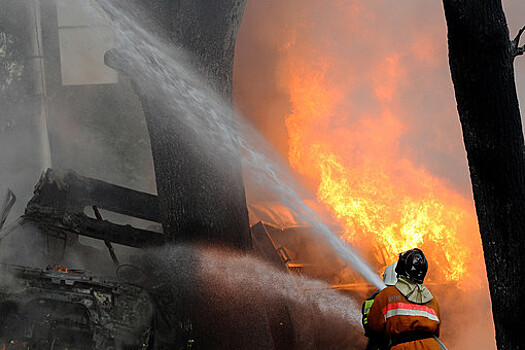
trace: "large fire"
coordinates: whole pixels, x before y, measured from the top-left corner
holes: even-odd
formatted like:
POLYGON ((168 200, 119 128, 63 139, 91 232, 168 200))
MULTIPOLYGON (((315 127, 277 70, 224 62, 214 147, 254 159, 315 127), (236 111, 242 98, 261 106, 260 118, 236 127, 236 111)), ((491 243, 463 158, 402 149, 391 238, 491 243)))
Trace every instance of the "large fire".
POLYGON ((447 59, 446 26, 441 2, 403 1, 388 0, 379 2, 361 0, 343 1, 292 0, 280 2, 260 1, 248 2, 239 37, 236 56, 236 100, 238 105, 306 180, 307 184, 342 227, 342 237, 356 246, 380 274, 385 265, 395 260, 397 252, 418 246, 423 249, 429 261, 429 282, 442 307, 444 340, 449 348, 495 349, 493 324, 486 316, 491 313, 480 238, 470 188, 470 183, 447 59), (460 287, 451 289, 447 280, 460 287))
MULTIPOLYGON (((275 68, 278 91, 288 96, 290 104, 283 108, 288 139, 288 159, 293 168, 303 175, 316 192, 318 200, 326 206, 343 228, 342 237, 358 247, 367 257, 376 257, 378 272, 394 260, 399 252, 415 247, 423 248, 432 263, 430 276, 438 280, 458 281, 478 284, 481 273, 470 269, 482 265, 480 240, 472 200, 457 192, 446 179, 427 168, 428 158, 434 157, 425 138, 433 138, 432 151, 457 154, 462 152, 461 137, 451 94, 443 97, 442 91, 452 91, 446 59, 446 43, 444 34, 438 41, 435 33, 443 29, 438 26, 416 21, 421 30, 415 30, 402 20, 404 8, 424 10, 416 4, 395 5, 398 15, 381 13, 388 10, 363 1, 325 3, 312 1, 301 1, 280 8, 268 7, 264 9, 287 24, 280 27, 268 27, 271 21, 262 19, 260 26, 266 30, 256 34, 256 38, 276 48, 275 68), (407 24, 407 31, 401 27, 393 33, 383 30, 385 18, 397 25, 407 24), (425 144, 425 152, 419 152, 419 144, 425 144), (423 88, 434 96, 422 95, 423 88)), ((262 130, 276 128, 277 123, 262 112, 257 111, 255 116, 262 130)), ((251 69, 250 80, 265 72, 251 69)), ((246 104, 250 112, 261 109, 261 105, 249 106, 249 100, 246 104)), ((419 18, 430 18, 433 10, 427 6, 428 14, 421 14, 419 18)), ((267 113, 275 113, 276 106, 266 107, 267 113)), ((253 54, 249 62, 254 65, 257 59, 253 54)), ((271 131, 266 131, 271 140, 275 138, 271 131)), ((258 84, 256 97, 262 96, 258 84)))
POLYGON ((464 279, 467 272, 466 264, 471 256, 471 239, 476 229, 472 205, 460 196, 447 188, 445 184, 427 171, 401 155, 398 148, 405 127, 388 106, 393 94, 392 85, 395 85, 397 60, 391 57, 385 57, 386 68, 384 81, 378 81, 375 90, 377 101, 383 108, 378 115, 356 117, 350 130, 336 127, 339 120, 352 118, 352 111, 348 110, 342 115, 339 106, 341 99, 341 90, 330 85, 325 76, 325 68, 309 63, 298 57, 291 57, 288 73, 289 89, 293 110, 286 118, 286 124, 289 135, 289 161, 301 174, 316 181, 318 199, 329 207, 344 228, 343 238, 358 246, 376 247, 387 253, 387 264, 394 260, 397 253, 415 247, 420 247, 429 252, 439 269, 447 280, 456 281, 464 279))

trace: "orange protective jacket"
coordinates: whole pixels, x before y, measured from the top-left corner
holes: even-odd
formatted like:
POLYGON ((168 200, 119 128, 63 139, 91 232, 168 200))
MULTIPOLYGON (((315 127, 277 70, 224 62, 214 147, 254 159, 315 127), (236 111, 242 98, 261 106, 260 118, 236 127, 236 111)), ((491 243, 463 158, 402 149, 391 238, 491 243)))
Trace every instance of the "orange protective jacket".
MULTIPOLYGON (((388 286, 377 295, 368 315, 368 326, 376 332, 384 334, 390 338, 394 337, 399 334, 416 331, 429 332, 439 336, 440 317, 440 313, 438 304, 435 298, 424 304, 418 304, 408 301, 395 286, 388 286)), ((391 348, 393 350, 440 350, 441 348, 438 342, 433 338, 426 338, 407 342, 396 345, 391 348)))

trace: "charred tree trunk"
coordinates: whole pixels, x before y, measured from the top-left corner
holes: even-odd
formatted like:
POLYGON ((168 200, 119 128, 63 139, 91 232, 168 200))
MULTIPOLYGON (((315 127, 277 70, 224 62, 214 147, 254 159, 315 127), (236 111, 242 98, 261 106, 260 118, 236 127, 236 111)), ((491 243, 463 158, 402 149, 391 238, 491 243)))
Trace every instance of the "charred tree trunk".
MULTIPOLYGON (((160 207, 163 220, 164 231, 176 241, 194 241, 218 244, 240 249, 251 249, 252 245, 249 230, 248 216, 240 162, 240 154, 229 154, 227 161, 221 159, 224 155, 202 152, 194 132, 182 123, 177 123, 178 116, 169 114, 150 96, 141 93, 138 88, 143 106, 150 135, 160 207)), ((147 2, 134 0, 131 10, 147 28, 157 33, 160 37, 176 46, 187 50, 193 57, 194 67, 219 94, 231 104, 233 63, 236 34, 243 14, 245 0, 156 0, 147 2)), ((123 8, 130 11, 130 2, 122 1, 123 8)))
MULTIPOLYGON (((244 188, 241 175, 240 152, 234 151, 225 154, 224 149, 204 149, 197 130, 192 130, 185 122, 184 109, 160 103, 147 87, 142 86, 131 70, 129 75, 135 83, 144 111, 150 137, 161 214, 165 232, 176 242, 210 243, 245 250, 252 248, 244 188)), ((157 251, 147 257, 144 269, 156 277, 146 286, 156 304, 154 341, 156 349, 230 349, 273 348, 273 342, 264 310, 251 311, 246 314, 238 313, 239 305, 229 305, 230 300, 225 300, 223 291, 232 287, 227 285, 217 285, 222 278, 207 275, 207 268, 199 258, 199 250, 196 245, 179 245, 167 249, 164 253, 157 251), (232 318, 246 326, 246 332, 237 332, 232 318), (177 256, 176 251, 184 252, 177 256)), ((231 104, 233 61, 236 35, 244 9, 245 0, 113 0, 121 4, 120 8, 171 46, 184 49, 192 56, 193 67, 216 92, 231 104)), ((126 62, 114 62, 116 66, 122 65, 125 74, 126 62)), ((202 115, 192 115, 193 118, 207 118, 202 115)), ((250 304, 252 300, 247 300, 240 305, 250 304)), ((225 147, 236 151, 237 147, 225 147)), ((106 62, 112 61, 110 54, 106 62)))
POLYGON ((449 60, 470 172, 475 203, 483 246, 493 309, 498 349, 525 349, 525 339, 521 320, 525 310, 525 209, 525 175, 524 144, 521 120, 514 78, 513 60, 516 53, 517 43, 510 42, 508 29, 500 0, 443 0, 448 28, 449 60))

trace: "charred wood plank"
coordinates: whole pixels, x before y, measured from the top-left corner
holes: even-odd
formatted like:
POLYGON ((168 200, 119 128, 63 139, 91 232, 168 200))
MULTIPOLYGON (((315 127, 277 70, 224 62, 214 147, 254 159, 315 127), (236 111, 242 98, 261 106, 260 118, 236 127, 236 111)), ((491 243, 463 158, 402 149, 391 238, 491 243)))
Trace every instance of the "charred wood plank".
POLYGON ((27 209, 24 218, 35 223, 37 227, 45 232, 72 233, 128 246, 139 248, 144 248, 162 245, 167 242, 167 237, 161 233, 139 229, 128 225, 123 225, 115 224, 105 220, 101 221, 89 217, 82 213, 75 213, 57 210, 52 208, 40 207, 33 205, 27 209))

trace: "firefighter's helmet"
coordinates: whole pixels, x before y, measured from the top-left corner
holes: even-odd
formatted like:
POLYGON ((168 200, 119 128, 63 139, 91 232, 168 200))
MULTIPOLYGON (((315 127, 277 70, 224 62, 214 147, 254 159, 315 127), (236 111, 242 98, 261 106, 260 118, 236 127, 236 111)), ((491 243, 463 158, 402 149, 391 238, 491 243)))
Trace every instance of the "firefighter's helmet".
POLYGON ((423 252, 419 248, 414 248, 399 254, 399 258, 398 263, 395 270, 398 276, 402 276, 407 278, 419 284, 423 283, 425 277, 428 269, 428 263, 426 258, 423 252))

